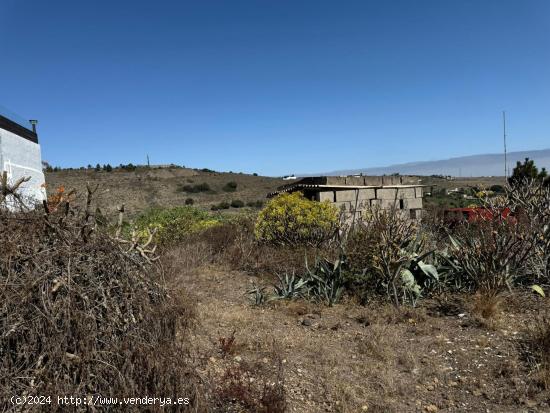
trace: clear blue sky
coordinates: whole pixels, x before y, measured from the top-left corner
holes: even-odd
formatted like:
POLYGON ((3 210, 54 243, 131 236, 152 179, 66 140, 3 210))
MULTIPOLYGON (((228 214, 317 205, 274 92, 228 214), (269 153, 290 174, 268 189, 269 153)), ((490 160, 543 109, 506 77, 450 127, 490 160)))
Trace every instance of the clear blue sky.
POLYGON ((72 166, 100 163, 144 163, 148 153, 152 162, 274 175, 376 166, 419 160, 501 151, 501 110, 508 111, 510 150, 550 148, 550 0, 480 0, 326 1, 322 0, 228 1, 0 0, 0 36, 2 40, 0 72, 0 104, 27 118, 37 118, 44 159, 55 165, 72 166))

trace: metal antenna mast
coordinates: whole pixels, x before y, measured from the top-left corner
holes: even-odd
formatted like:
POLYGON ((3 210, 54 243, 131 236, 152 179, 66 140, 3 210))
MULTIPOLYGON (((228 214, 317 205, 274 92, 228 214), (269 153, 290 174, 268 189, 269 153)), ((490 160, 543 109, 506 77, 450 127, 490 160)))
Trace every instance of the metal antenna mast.
POLYGON ((503 130, 504 150, 504 166, 505 178, 508 178, 507 158, 507 154, 506 137, 506 115, 505 117, 506 112, 504 110, 503 113, 503 130))

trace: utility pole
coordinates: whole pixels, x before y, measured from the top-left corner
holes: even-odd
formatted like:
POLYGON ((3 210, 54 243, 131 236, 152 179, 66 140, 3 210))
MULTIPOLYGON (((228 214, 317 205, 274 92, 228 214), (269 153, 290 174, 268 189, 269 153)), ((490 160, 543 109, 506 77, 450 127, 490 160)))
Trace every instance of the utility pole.
POLYGON ((504 110, 503 113, 503 131, 504 151, 504 166, 505 178, 508 178, 507 158, 507 154, 506 137, 506 115, 505 117, 506 112, 504 110))

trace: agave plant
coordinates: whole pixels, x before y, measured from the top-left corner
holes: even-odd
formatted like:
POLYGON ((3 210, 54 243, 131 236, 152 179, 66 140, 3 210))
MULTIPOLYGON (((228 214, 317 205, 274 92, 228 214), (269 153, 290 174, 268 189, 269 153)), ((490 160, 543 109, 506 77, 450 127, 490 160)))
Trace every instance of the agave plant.
POLYGON ((295 273, 289 274, 287 273, 283 276, 277 273, 277 277, 279 281, 278 285, 274 285, 275 297, 281 299, 292 299, 307 295, 308 284, 308 280, 301 277, 297 277, 295 273))
POLYGON ((407 265, 401 271, 401 277, 404 299, 409 298, 414 306, 417 300, 421 297, 423 288, 428 288, 439 281, 439 274, 436 267, 434 265, 425 263, 423 260, 427 257, 434 254, 434 251, 430 251, 421 255, 415 252, 411 252, 403 251, 404 254, 408 256, 409 260, 407 265))
POLYGON ((339 301, 344 290, 344 282, 343 269, 345 265, 345 257, 342 253, 341 256, 333 262, 326 259, 316 259, 315 266, 310 270, 306 260, 306 264, 309 289, 309 295, 316 299, 320 299, 324 301, 330 306, 339 301))
POLYGON ((247 295, 249 295, 254 304, 258 306, 266 303, 272 299, 272 297, 266 294, 266 287, 264 286, 259 287, 261 286, 254 285, 251 289, 246 292, 247 295))

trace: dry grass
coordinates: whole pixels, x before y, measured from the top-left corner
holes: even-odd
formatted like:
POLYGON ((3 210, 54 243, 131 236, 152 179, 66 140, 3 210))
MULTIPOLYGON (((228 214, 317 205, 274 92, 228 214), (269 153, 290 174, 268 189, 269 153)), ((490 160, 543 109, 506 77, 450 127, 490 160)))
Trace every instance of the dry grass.
MULTIPOLYGON (((429 310, 438 303, 425 299, 418 308, 396 308, 389 303, 374 302, 364 307, 349 300, 330 308, 303 301, 281 301, 258 307, 250 305, 243 293, 252 281, 257 282, 257 277, 209 265, 182 276, 181 282, 197 294, 199 328, 194 338, 194 348, 205 362, 203 368, 218 387, 228 368, 242 367, 244 375, 260 382, 269 380, 277 370, 273 352, 279 353, 284 370, 284 385, 288 411, 305 413, 322 411, 349 412, 371 411, 380 412, 422 411, 433 404, 443 411, 474 411, 482 405, 492 411, 512 412, 521 408, 523 402, 515 395, 529 392, 526 379, 527 366, 519 360, 518 345, 521 336, 511 334, 524 326, 524 318, 508 317, 508 323, 497 330, 489 330, 478 323, 470 323, 469 308, 450 311, 452 315, 429 315, 429 310), (221 358, 218 337, 228 337, 234 329, 238 346, 228 357, 221 358), (458 317, 456 311, 468 313, 465 318, 458 317), (278 344, 274 351, 273 338, 278 344)), ((545 403, 539 396, 536 403, 545 403)), ((534 303, 529 302, 528 308, 534 308, 534 303)), ((455 302, 449 297, 445 303, 455 302)))
POLYGON ((385 325, 379 325, 377 324, 370 327, 366 335, 358 338, 357 352, 368 357, 379 361, 386 362, 394 357, 392 342, 394 342, 396 338, 394 332, 385 325))
POLYGON ((542 388, 546 390, 550 390, 550 319, 547 314, 541 317, 538 317, 532 325, 529 332, 528 343, 529 359, 535 373, 534 375, 535 383, 542 388))

